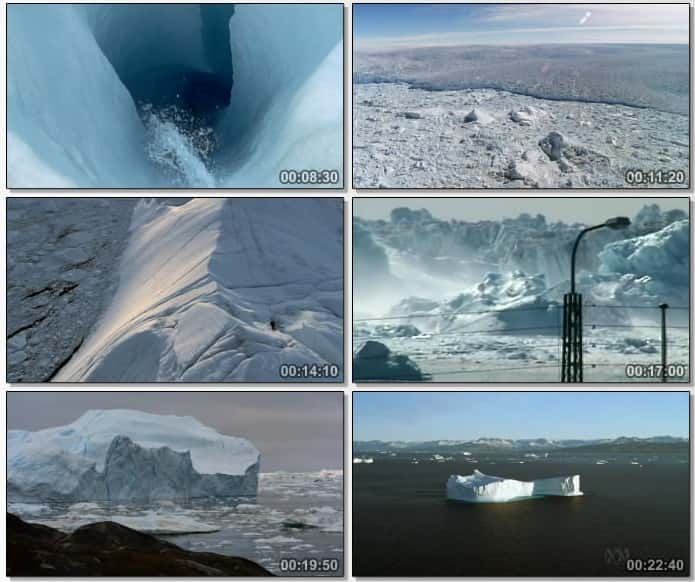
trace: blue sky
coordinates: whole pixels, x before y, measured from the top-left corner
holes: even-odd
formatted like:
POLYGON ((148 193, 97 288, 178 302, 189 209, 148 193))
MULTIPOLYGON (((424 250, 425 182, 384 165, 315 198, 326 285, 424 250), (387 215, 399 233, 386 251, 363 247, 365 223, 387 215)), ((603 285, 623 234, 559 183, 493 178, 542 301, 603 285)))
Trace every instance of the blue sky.
POLYGON ((414 441, 448 439, 465 440, 486 436, 504 438, 614 438, 620 436, 645 436, 667 435, 685 437, 689 436, 689 406, 688 393, 641 392, 410 392, 360 392, 353 395, 353 439, 358 440, 399 440, 414 441))
POLYGON ((464 44, 510 44, 625 42, 667 43, 688 43, 689 35, 688 24, 689 20, 688 5, 640 4, 621 5, 543 4, 385 4, 354 4, 353 21, 357 49, 402 48, 464 44))

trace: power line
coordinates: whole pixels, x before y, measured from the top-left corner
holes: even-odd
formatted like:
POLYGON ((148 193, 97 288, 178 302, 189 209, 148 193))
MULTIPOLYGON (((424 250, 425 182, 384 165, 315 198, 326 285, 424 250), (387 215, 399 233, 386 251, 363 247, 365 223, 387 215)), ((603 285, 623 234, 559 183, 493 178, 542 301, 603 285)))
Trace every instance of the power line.
MULTIPOLYGON (((418 336, 409 336, 427 340, 423 336, 437 337, 442 336, 452 336, 486 334, 493 334, 506 335, 514 332, 547 329, 557 329, 559 332, 559 327, 557 325, 547 326, 532 326, 501 330, 460 331, 454 332, 439 332, 425 333, 418 336)), ((391 336, 357 336, 353 338, 352 342, 385 339, 398 339, 391 336)))
MULTIPOLYGON (((444 317, 462 315, 467 315, 522 312, 535 311, 552 311, 561 309, 561 305, 558 303, 545 306, 539 306, 523 308, 518 308, 487 310, 467 310, 443 312, 424 314, 420 313, 366 318, 353 318, 353 323, 376 321, 381 321, 437 317, 444 317)), ((604 305, 592 303, 584 303, 583 307, 602 308, 625 309, 646 309, 659 310, 659 306, 629 305, 604 305)), ((688 306, 669 306, 669 309, 678 310, 689 310, 688 306)))
MULTIPOLYGON (((593 323, 585 323, 583 327, 589 327, 589 326, 605 328, 647 328, 660 329, 663 327, 660 325, 650 325, 618 324, 605 324, 597 323, 591 322, 593 323)), ((666 329, 689 329, 689 326, 685 326, 669 325, 666 329)))
POLYGON ((468 315, 498 313, 507 313, 533 311, 551 311, 551 308, 559 309, 561 305, 551 305, 543 307, 515 308, 508 309, 464 311, 456 311, 427 314, 406 314, 393 316, 366 318, 353 319, 353 323, 371 321, 393 320, 400 319, 422 318, 433 317, 445 317, 455 315, 468 315))

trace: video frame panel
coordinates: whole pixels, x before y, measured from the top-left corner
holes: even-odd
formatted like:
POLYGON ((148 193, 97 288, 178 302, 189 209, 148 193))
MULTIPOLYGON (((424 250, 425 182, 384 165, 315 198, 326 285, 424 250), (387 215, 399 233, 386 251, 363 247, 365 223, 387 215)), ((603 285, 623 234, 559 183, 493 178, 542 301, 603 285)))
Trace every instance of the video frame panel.
POLYGON ((440 383, 681 382, 690 381, 690 210, 688 198, 390 198, 357 198, 353 203, 353 381, 358 382, 402 383, 427 381, 440 383))
POLYGON ((7 396, 7 576, 343 576, 343 392, 45 392, 9 392, 7 396))
POLYGON ((305 382, 338 383, 343 381, 343 321, 344 305, 343 238, 344 200, 336 198, 13 198, 7 200, 7 379, 9 383, 76 382, 104 383, 141 382, 305 382))
POLYGON ((690 168, 690 10, 689 3, 619 4, 358 4, 353 4, 353 187, 360 189, 390 188, 405 189, 498 189, 521 188, 578 189, 690 188, 690 168))
POLYGON ((343 188, 343 4, 132 4, 11 4, 7 5, 7 187, 13 189, 196 189, 343 188))
POLYGON ((585 577, 689 576, 691 548, 690 411, 689 392, 567 392, 427 392, 353 392, 353 461, 352 474, 353 574, 357 577, 585 577))

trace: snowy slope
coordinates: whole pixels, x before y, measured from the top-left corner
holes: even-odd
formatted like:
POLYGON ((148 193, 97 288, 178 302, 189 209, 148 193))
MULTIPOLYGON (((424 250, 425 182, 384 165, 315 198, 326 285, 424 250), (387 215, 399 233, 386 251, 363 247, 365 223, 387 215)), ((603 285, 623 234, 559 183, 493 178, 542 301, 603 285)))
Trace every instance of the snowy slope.
POLYGON ((580 476, 576 475, 565 477, 558 477, 527 482, 486 475, 475 469, 473 474, 464 476, 452 474, 447 482, 447 498, 453 500, 479 503, 502 502, 507 502, 543 496, 579 496, 583 495, 580 489, 580 476))
POLYGON ((93 410, 86 413, 69 425, 36 431, 8 431, 8 488, 15 494, 32 498, 107 499, 189 498, 198 494, 211 493, 232 495, 255 490, 260 454, 247 439, 222 435, 191 417, 163 416, 131 410, 93 410))
POLYGON ((142 201, 134 212, 130 242, 121 260, 119 287, 113 301, 81 348, 56 377, 56 381, 213 381, 217 380, 278 381, 280 364, 309 364, 334 363, 342 367, 342 208, 340 200, 318 199, 195 199, 180 207, 167 207, 152 201, 142 201))

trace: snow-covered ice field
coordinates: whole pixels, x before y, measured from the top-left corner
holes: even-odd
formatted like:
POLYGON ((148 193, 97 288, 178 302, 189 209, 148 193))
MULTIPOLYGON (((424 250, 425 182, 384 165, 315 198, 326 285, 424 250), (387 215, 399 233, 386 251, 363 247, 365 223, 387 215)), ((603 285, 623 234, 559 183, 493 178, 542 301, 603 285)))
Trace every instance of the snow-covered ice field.
POLYGON ((353 148, 354 187, 360 188, 626 188, 625 174, 628 169, 682 170, 685 183, 654 184, 650 186, 686 188, 689 180, 688 116, 620 105, 545 100, 491 89, 447 91, 430 91, 401 84, 355 84, 353 106, 354 129, 353 148), (562 137, 564 157, 553 160, 541 143, 554 133, 562 137))
POLYGON ((12 199, 8 207, 8 374, 11 381, 38 382, 52 380, 73 382, 162 381, 281 381, 282 364, 337 365, 337 376, 322 378, 337 381, 342 377, 343 262, 342 201, 335 199, 214 199, 184 201, 107 199, 12 199))
POLYGON ((529 47, 496 47, 462 46, 356 51, 353 79, 353 184, 356 188, 606 188, 651 187, 688 188, 689 180, 688 60, 686 46, 537 45, 529 47), (672 171, 665 179, 642 184, 631 183, 630 169, 672 171))

